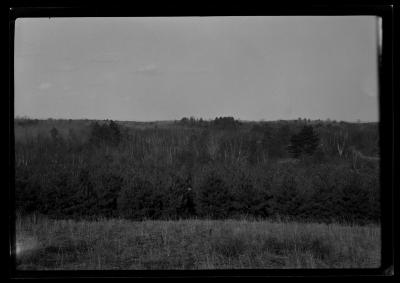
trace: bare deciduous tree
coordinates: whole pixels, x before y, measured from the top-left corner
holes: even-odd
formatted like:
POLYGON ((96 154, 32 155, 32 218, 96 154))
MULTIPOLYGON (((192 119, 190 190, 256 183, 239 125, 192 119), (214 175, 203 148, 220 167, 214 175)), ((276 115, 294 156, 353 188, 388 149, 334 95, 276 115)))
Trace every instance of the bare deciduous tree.
POLYGON ((334 142, 336 146, 339 156, 342 157, 344 151, 348 143, 348 132, 343 130, 340 130, 334 134, 334 142))

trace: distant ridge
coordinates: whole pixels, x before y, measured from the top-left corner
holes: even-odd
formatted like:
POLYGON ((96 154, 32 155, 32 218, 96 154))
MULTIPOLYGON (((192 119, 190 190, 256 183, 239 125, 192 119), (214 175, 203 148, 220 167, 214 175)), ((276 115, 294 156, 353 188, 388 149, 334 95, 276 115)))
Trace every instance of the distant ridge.
MULTIPOLYGON (((26 116, 17 116, 13 118, 15 121, 20 120, 27 120, 48 121, 46 120, 53 121, 51 120, 58 121, 113 121, 123 123, 137 123, 144 124, 149 123, 168 124, 178 122, 182 119, 168 120, 150 120, 146 121, 136 120, 126 120, 108 119, 110 118, 102 119, 76 118, 33 118, 26 116)), ((305 118, 297 119, 284 119, 266 120, 262 119, 258 120, 244 120, 235 118, 235 120, 244 123, 269 123, 290 122, 288 123, 296 122, 319 123, 338 123, 361 124, 372 124, 379 123, 379 121, 360 121, 362 120, 354 121, 349 121, 326 119, 309 119, 305 118)), ((209 122, 214 121, 214 119, 195 118, 197 122, 200 119, 201 119, 205 122, 209 122)))

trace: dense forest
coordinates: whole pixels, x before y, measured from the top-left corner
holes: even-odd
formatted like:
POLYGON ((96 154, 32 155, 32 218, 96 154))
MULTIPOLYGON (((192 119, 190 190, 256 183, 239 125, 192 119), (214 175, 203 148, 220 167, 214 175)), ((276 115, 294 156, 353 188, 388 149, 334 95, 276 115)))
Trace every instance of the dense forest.
POLYGON ((302 119, 265 122, 254 122, 240 121, 230 117, 219 117, 213 120, 196 119, 192 117, 175 121, 155 122, 139 122, 76 120, 39 120, 24 118, 15 118, 15 195, 17 212, 21 214, 39 213, 54 218, 88 219, 121 217, 133 220, 199 218, 223 219, 240 217, 265 218, 289 218, 298 221, 372 223, 380 220, 379 144, 378 123, 353 123, 302 119))

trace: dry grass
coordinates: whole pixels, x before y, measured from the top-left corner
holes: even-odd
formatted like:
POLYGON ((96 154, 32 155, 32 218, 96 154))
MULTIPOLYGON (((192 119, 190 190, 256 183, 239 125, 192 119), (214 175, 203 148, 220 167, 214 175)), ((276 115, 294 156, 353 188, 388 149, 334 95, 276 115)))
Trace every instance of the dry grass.
POLYGON ((125 220, 105 220, 93 221, 51 220, 44 218, 36 219, 32 217, 17 219, 17 268, 23 270, 38 270, 59 269, 68 270, 89 269, 93 270, 104 269, 192 269, 283 268, 375 268, 380 266, 380 226, 350 226, 318 224, 308 224, 261 221, 233 220, 218 221, 206 220, 156 221, 133 222, 125 220))

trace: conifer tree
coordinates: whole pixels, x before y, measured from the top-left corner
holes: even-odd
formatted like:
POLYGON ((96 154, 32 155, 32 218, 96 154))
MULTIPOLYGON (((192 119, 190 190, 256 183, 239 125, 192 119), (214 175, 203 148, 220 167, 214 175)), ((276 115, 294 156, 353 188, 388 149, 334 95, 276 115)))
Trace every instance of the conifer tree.
POLYGON ((301 154, 312 155, 315 151, 317 148, 319 144, 319 139, 318 135, 314 130, 312 126, 306 125, 305 125, 299 133, 292 136, 290 142, 291 142, 289 146, 288 147, 288 151, 292 154, 294 158, 298 158, 301 154))

